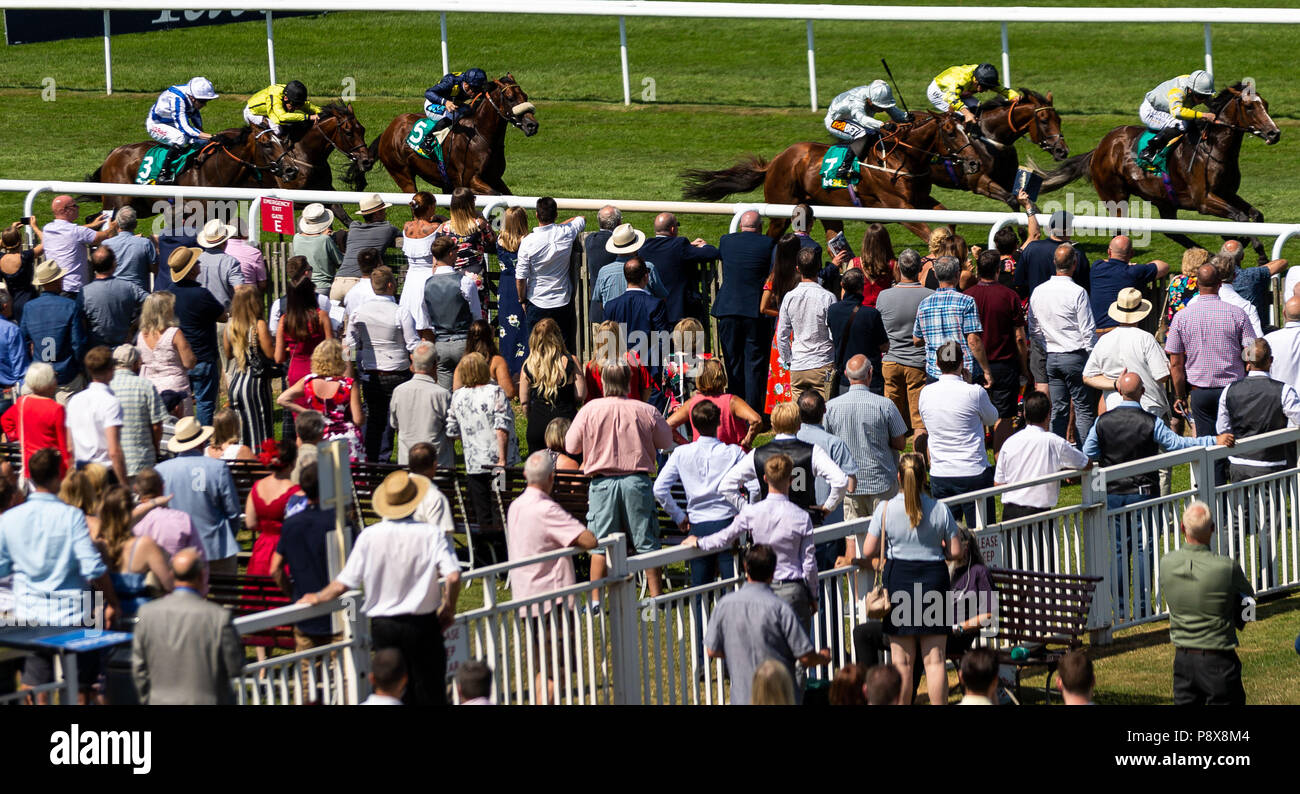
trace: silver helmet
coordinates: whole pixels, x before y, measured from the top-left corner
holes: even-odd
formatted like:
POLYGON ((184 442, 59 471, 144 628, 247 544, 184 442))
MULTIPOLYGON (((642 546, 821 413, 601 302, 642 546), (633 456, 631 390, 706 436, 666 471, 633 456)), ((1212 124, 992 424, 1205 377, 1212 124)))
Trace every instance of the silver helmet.
POLYGON ((867 95, 873 106, 883 109, 887 109, 894 108, 896 105, 892 91, 889 85, 883 80, 876 80, 867 86, 867 95))
POLYGON ((1195 70, 1189 76, 1189 90, 1194 93, 1204 96, 1211 96, 1215 93, 1213 76, 1208 72, 1204 70, 1195 70))

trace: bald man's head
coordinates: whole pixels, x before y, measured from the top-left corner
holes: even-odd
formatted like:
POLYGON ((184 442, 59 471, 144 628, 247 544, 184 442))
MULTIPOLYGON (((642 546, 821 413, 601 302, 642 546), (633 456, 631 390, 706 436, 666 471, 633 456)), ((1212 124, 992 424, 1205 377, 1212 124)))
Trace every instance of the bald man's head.
POLYGON ((1138 374, 1131 372, 1125 372, 1116 380, 1116 389, 1125 400, 1139 401, 1144 392, 1144 387, 1138 374))
POLYGON ((677 220, 673 214, 668 212, 664 212, 657 215, 654 221, 654 231, 656 235, 676 236, 678 225, 677 220))
POLYGON ((202 579, 202 561, 197 551, 191 548, 186 548, 179 551, 172 557, 171 562, 174 577, 177 583, 186 584, 196 584, 202 579))
POLYGON ((1244 247, 1241 241, 1237 240, 1227 240, 1222 244, 1219 254, 1233 259, 1239 267, 1244 256, 1244 247))
POLYGON ((74 220, 76 216, 78 205, 75 199, 69 195, 60 195, 52 200, 51 207, 53 215, 57 218, 67 220, 74 220))
POLYGON ((756 210, 750 210, 743 213, 740 217, 738 226, 741 231, 758 231, 761 223, 761 216, 756 210))
POLYGON ((1198 291, 1203 294, 1213 294, 1218 292, 1221 281, 1218 269, 1213 264, 1207 264, 1199 267, 1197 271, 1198 291))
POLYGON ((1111 241, 1108 248, 1108 257, 1126 262, 1132 255, 1132 246, 1131 239, 1125 235, 1117 235, 1111 241))
POLYGON ((859 354, 850 358, 846 364, 845 370, 845 374, 850 383, 869 383, 872 375, 872 366, 869 359, 865 355, 859 354))
POLYGON ((1284 315, 1287 322, 1300 322, 1300 297, 1293 296, 1284 303, 1284 315))

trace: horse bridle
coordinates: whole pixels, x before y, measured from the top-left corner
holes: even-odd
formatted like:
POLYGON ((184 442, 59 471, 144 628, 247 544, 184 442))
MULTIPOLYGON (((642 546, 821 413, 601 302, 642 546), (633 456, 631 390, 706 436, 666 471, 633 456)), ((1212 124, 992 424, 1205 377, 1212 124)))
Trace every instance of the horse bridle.
MULTIPOLYGON (((968 138, 968 143, 947 154, 919 147, 898 138, 898 133, 896 129, 894 132, 888 133, 888 137, 882 136, 879 143, 881 149, 880 154, 882 163, 889 153, 882 150, 886 140, 892 140, 894 146, 899 146, 921 152, 947 162, 959 162, 965 164, 973 163, 977 171, 980 164, 978 158, 961 157, 960 153, 968 147, 974 149, 974 142, 968 138)), ((913 129, 927 123, 934 123, 939 124, 939 135, 947 140, 948 136, 942 126, 941 118, 932 115, 913 124, 913 129)), ((893 171, 895 178, 901 173, 903 166, 900 162, 899 167, 893 171)), ((888 171, 888 169, 868 164, 864 167, 888 171)))
MULTIPOLYGON (((488 102, 499 115, 503 119, 517 128, 523 131, 523 125, 521 119, 514 115, 512 111, 502 109, 492 98, 490 90, 486 90, 480 95, 485 98, 488 102)), ((504 88, 502 88, 503 97, 501 105, 505 105, 504 88)))
POLYGON ((1008 110, 1007 120, 1008 126, 1014 135, 1020 135, 1029 133, 1032 141, 1032 132, 1036 129, 1042 139, 1034 142, 1043 150, 1047 151, 1064 137, 1060 132, 1046 137, 1038 126, 1044 121, 1044 114, 1052 110, 1052 106, 1043 106, 1031 109, 1033 121, 1027 121, 1022 131, 1018 130, 1014 121, 1014 113, 1020 101, 1018 96, 1011 104, 1008 110))
MULTIPOLYGON (((333 135, 338 132, 342 124, 341 119, 336 115, 331 115, 328 120, 335 120, 335 124, 334 133, 325 133, 322 128, 322 137, 335 149, 354 162, 358 162, 358 157, 355 152, 366 147, 364 141, 351 149, 345 149, 333 139, 333 135)), ((323 121, 317 120, 313 126, 320 130, 323 121)))
MULTIPOLYGON (((225 141, 220 139, 212 141, 224 154, 242 165, 251 169, 255 172, 266 171, 276 176, 283 176, 284 169, 282 162, 289 154, 289 149, 282 146, 282 152, 274 161, 267 166, 260 166, 242 159, 230 151, 225 141)), ((269 127, 257 133, 254 137, 255 142, 259 141, 265 134, 273 132, 269 127)))

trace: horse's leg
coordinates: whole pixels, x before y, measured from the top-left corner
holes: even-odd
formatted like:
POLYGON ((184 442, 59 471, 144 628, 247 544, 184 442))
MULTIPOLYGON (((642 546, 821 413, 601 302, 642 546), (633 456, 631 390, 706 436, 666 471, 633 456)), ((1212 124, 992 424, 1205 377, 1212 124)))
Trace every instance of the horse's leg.
POLYGON ((843 232, 844 226, 844 221, 836 220, 823 219, 821 222, 825 233, 825 236, 828 241, 837 234, 843 232))
POLYGON ((486 181, 479 175, 474 175, 470 180, 469 187, 476 195, 494 195, 500 193, 495 188, 486 181))
POLYGON ((774 239, 778 239, 783 236, 791 221, 786 218, 771 218, 769 221, 767 235, 774 239))
MULTIPOLYGON (((1169 233, 1163 233, 1167 238, 1188 249, 1196 247, 1200 247, 1197 242, 1185 234, 1179 233, 1169 233)), ((1154 204, 1162 219, 1176 219, 1177 213, 1177 208, 1168 202, 1159 202, 1154 204)))
MULTIPOLYGON (((1243 213, 1249 222, 1260 223, 1264 221, 1264 214, 1236 193, 1221 197, 1226 201, 1243 213)), ((1269 260, 1268 254, 1261 240, 1254 236, 1250 236, 1245 239, 1257 253, 1259 264, 1266 264, 1269 260)))

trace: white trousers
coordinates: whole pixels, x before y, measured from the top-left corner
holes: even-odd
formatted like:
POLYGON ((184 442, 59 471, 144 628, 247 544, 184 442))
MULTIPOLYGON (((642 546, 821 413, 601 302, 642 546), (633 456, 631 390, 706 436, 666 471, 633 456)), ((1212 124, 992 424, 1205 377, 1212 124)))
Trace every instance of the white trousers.
POLYGON ((259 126, 269 128, 277 135, 282 134, 279 125, 272 123, 268 117, 253 114, 246 105, 243 111, 243 117, 246 122, 253 126, 259 126))
POLYGON ((178 147, 190 145, 198 140, 186 134, 177 127, 160 123, 147 123, 147 131, 150 137, 160 143, 173 147, 178 147))
POLYGON ((1149 129, 1156 132, 1173 127, 1183 127, 1182 122, 1174 117, 1169 113, 1155 108, 1144 99, 1139 109, 1139 117, 1143 124, 1149 129))
POLYGON ((932 80, 927 89, 926 95, 932 105, 940 112, 948 112, 953 110, 952 106, 948 103, 942 90, 938 86, 936 81, 932 80))
POLYGON ((852 141, 867 133, 868 129, 862 125, 848 119, 838 119, 828 114, 824 123, 829 133, 836 138, 843 141, 852 141))

